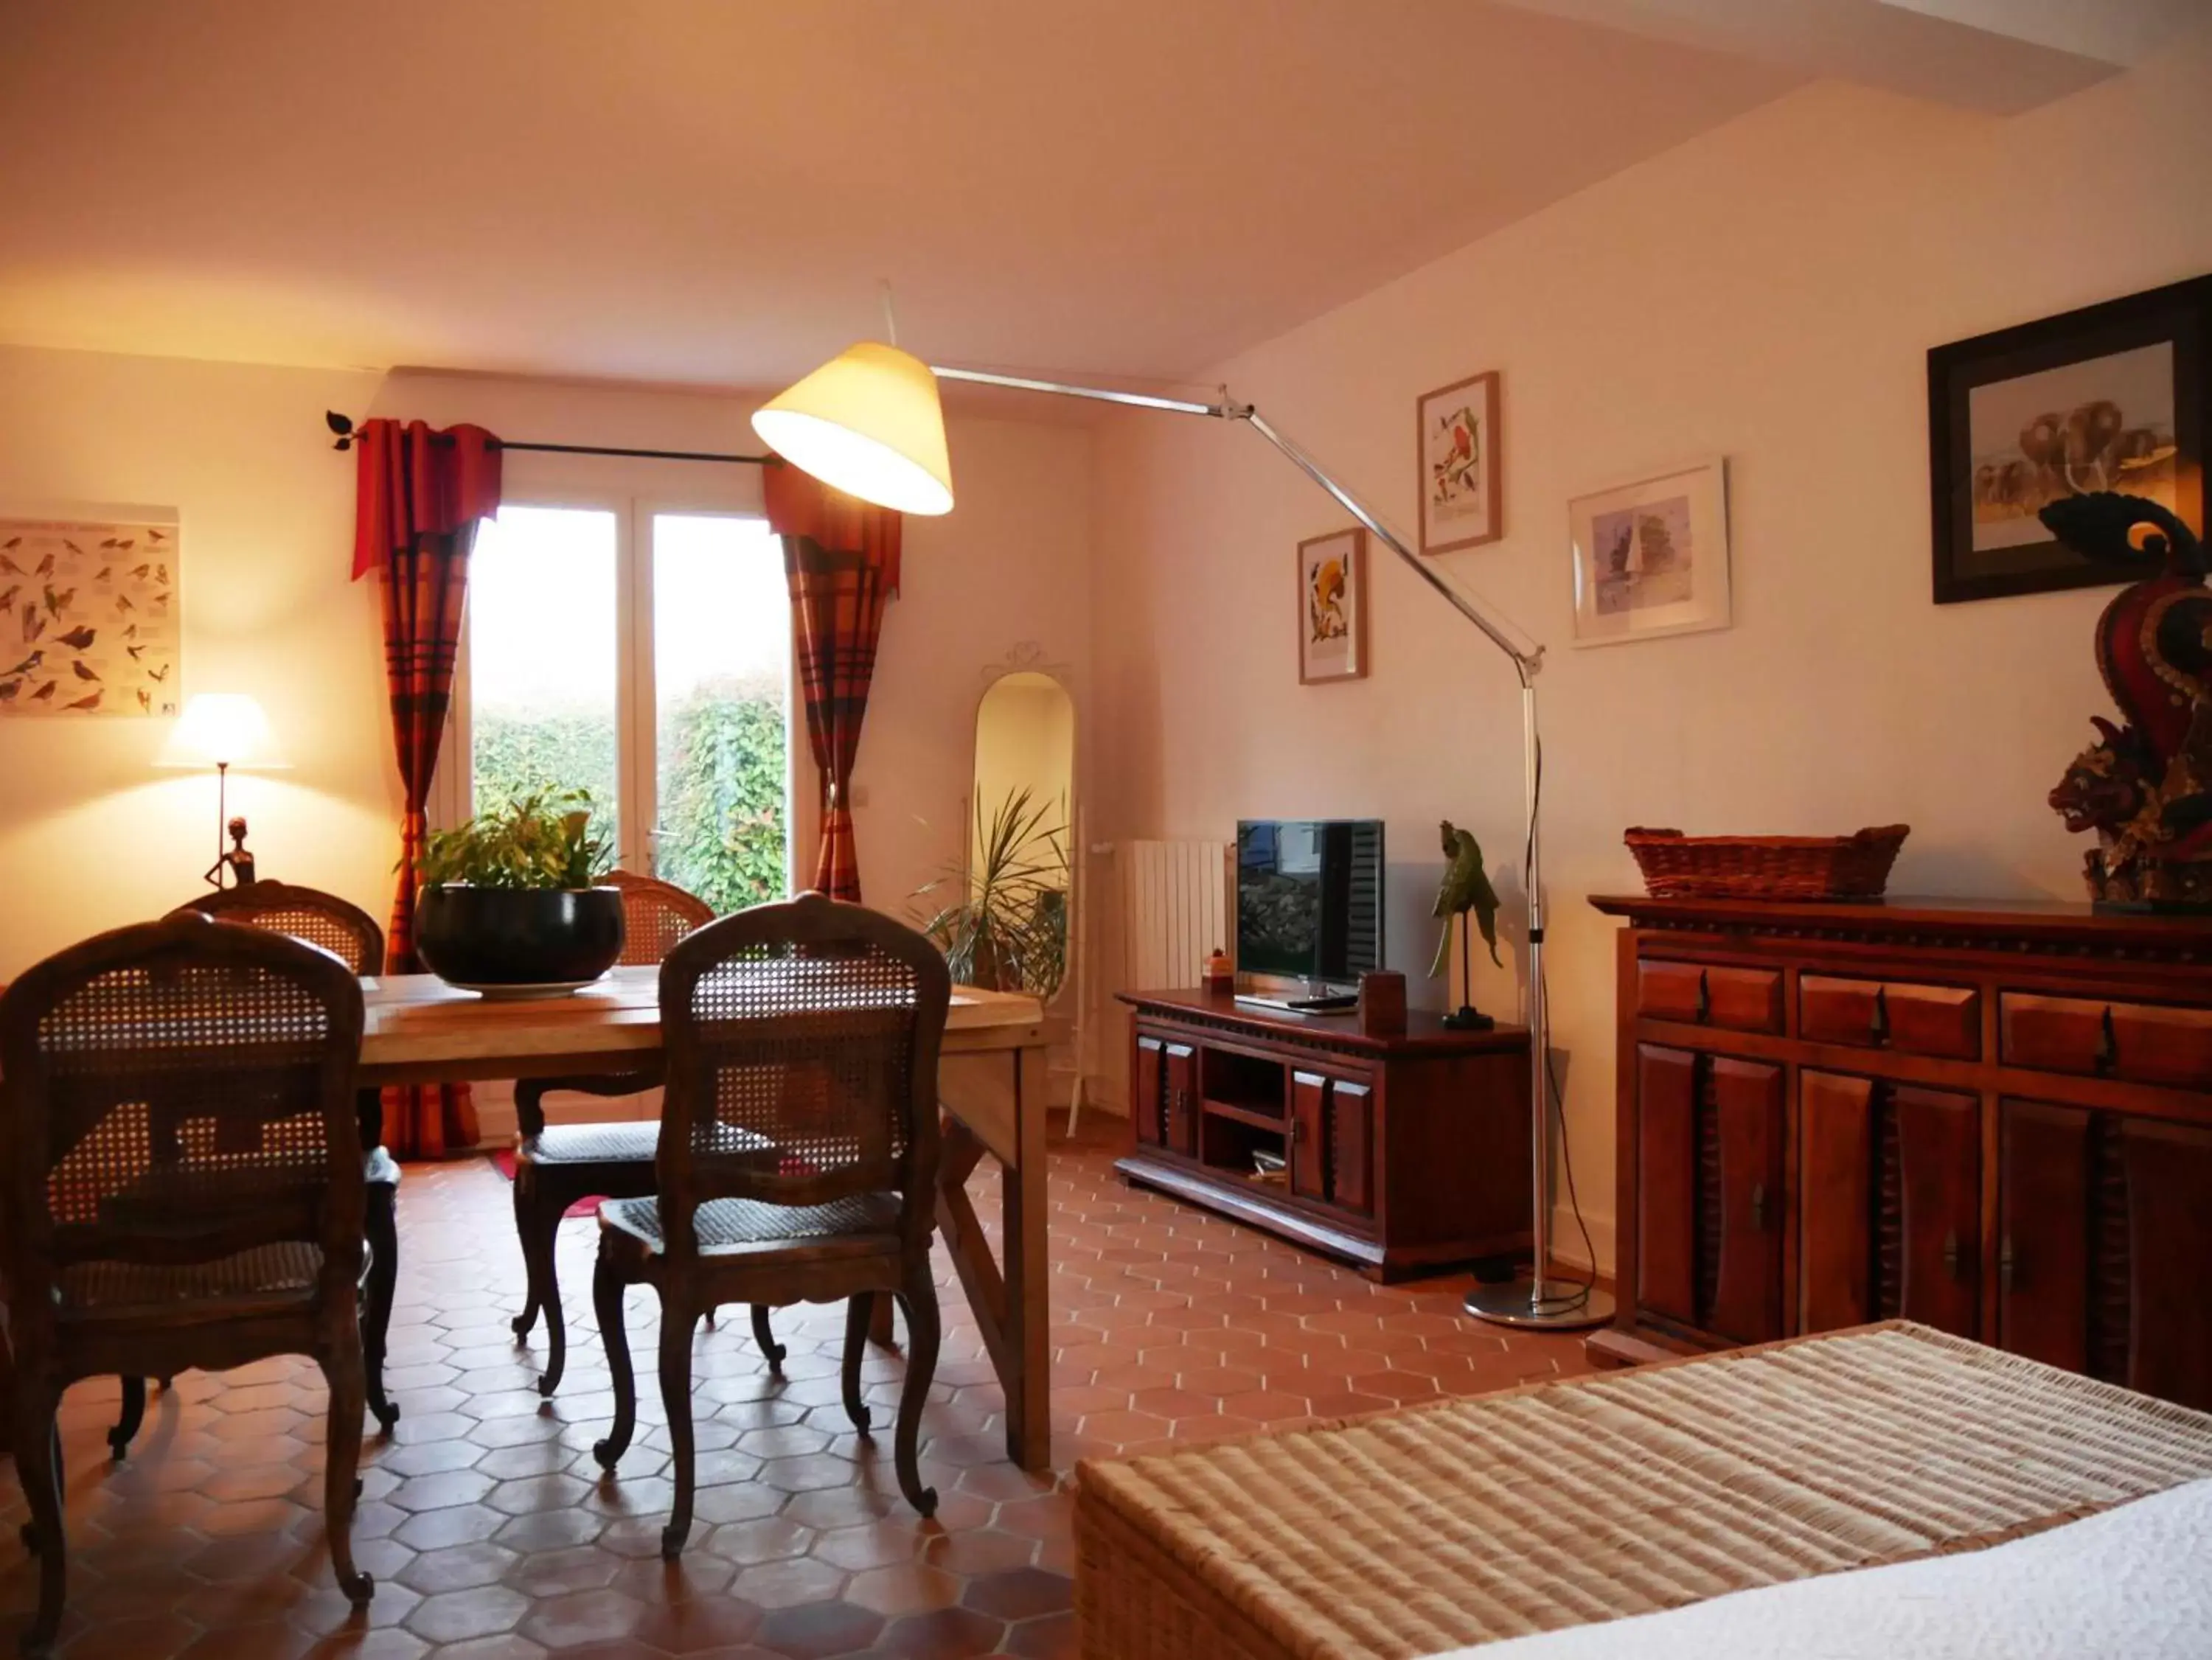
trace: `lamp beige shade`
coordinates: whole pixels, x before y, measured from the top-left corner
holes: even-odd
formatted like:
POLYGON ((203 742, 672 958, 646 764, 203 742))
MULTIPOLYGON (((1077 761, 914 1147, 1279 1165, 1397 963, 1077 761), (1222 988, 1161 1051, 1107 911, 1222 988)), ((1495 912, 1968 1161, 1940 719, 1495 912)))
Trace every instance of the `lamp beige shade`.
POLYGON ((907 513, 933 517, 948 512, 954 505, 946 442, 936 379, 923 361, 893 346, 866 341, 855 344, 774 398, 751 417, 757 435, 784 458, 825 483, 866 501, 907 513))
POLYGON ((253 698, 244 694, 203 693, 191 696, 159 760, 166 766, 269 766, 280 764, 270 729, 260 706, 253 698))

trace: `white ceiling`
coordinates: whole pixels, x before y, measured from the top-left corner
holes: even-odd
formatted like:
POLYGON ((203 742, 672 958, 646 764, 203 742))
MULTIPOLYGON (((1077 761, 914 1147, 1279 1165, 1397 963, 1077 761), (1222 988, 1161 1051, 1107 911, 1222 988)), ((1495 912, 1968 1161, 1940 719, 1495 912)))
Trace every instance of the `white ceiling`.
POLYGON ((939 360, 1158 376, 1192 372, 1750 108, 1814 74, 1840 74, 1982 109, 2020 108, 2109 73, 2206 0, 2095 0, 2099 28, 2081 34, 2081 0, 0 0, 0 342, 332 366, 426 367, 748 385, 777 385, 880 324, 877 279, 896 282, 906 343, 939 360))
POLYGON ((404 365, 743 385, 775 385, 880 324, 877 279, 896 282, 903 342, 937 359, 1170 376, 1198 368, 1756 105, 1802 78, 1794 70, 1475 0, 0 0, 0 341, 314 365, 404 365))

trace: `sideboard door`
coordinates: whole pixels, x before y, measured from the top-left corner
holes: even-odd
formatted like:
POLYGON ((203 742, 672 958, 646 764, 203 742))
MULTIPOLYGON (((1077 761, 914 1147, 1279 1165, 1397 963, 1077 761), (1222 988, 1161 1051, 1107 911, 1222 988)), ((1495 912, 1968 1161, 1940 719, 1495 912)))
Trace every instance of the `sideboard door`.
POLYGON ((1981 1165, 1979 1102, 1974 1096, 1899 1084, 1891 1089, 1898 1147, 1902 1205, 1903 1269, 1899 1312, 1905 1317, 1968 1338, 1978 1335, 1981 1165))
POLYGON ((2123 1121, 2122 1136, 2129 1207, 2130 1323, 2127 1386, 2199 1409, 2212 1409, 2212 1310, 2206 1306, 2206 1279, 2212 1268, 2212 1130, 2132 1117, 2123 1121))
POLYGON ((1196 1055, 1193 1045, 1170 1041, 1164 1045, 1165 1112, 1165 1143, 1171 1150, 1190 1156, 1196 1156, 1199 1110, 1196 1055))
POLYGON ((2008 1099, 2002 1103, 1999 1152, 1998 1343, 2008 1350, 2071 1371, 2088 1371, 2090 1166, 2090 1112, 2083 1108, 2008 1099))
POLYGON ((1697 1146, 1697 1058, 1690 1052, 1646 1044, 1638 1049, 1637 1247, 1637 1303, 1656 1315, 1688 1325, 1696 1324, 1697 1146))
POLYGON ((1158 1037, 1141 1033, 1136 1038, 1134 1075, 1132 1085, 1133 1130, 1139 1142, 1156 1146, 1164 1144, 1165 1078, 1163 1040, 1158 1037))
POLYGON ((1341 1077, 1332 1080, 1329 1106, 1329 1167, 1331 1199, 1338 1205, 1363 1214, 1372 1211, 1374 1205, 1371 1176, 1374 1113, 1372 1087, 1367 1083, 1341 1077))
POLYGON ((1716 1057, 1710 1061, 1714 1126, 1719 1156, 1717 1260, 1705 1325, 1717 1334, 1748 1343, 1782 1336, 1781 1285, 1784 1117, 1782 1069, 1765 1062, 1716 1057))
POLYGON ((1806 1069, 1800 1073, 1801 1177, 1800 1184, 1801 1330, 1817 1333, 1866 1323, 1876 1318, 1873 1238, 1876 1204, 1875 1184, 1875 1085, 1870 1079, 1806 1069))
POLYGON ((1289 1141, 1290 1184, 1294 1194, 1319 1201, 1328 1197, 1326 1155, 1328 1128, 1327 1099, 1330 1081, 1317 1073, 1294 1069, 1291 1082, 1291 1112, 1289 1141))

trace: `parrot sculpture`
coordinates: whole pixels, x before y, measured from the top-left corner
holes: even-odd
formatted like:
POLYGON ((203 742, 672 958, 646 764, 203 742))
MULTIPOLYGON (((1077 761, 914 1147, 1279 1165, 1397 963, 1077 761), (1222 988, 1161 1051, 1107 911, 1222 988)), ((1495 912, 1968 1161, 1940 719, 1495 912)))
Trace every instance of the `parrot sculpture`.
POLYGON ((1495 963, 1503 966, 1497 951, 1496 916, 1501 903, 1486 872, 1481 850, 1473 833, 1445 821, 1441 823, 1441 843, 1448 864, 1431 915, 1444 921, 1431 974, 1437 977, 1446 972, 1452 939, 1451 918, 1470 912, 1495 963))

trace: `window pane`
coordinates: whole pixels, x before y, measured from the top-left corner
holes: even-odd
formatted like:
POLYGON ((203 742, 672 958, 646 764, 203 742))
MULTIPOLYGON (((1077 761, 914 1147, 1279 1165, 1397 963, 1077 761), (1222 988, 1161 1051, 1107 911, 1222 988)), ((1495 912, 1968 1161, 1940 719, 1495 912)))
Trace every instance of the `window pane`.
POLYGON ((584 789, 591 793, 596 829, 619 846, 617 523, 611 512, 506 506, 482 531, 471 556, 468 609, 474 811, 485 812, 530 791, 584 789))
POLYGON ((653 523, 658 827, 655 874, 697 894, 724 912, 785 896, 790 615, 780 543, 759 520, 662 513, 653 523))

